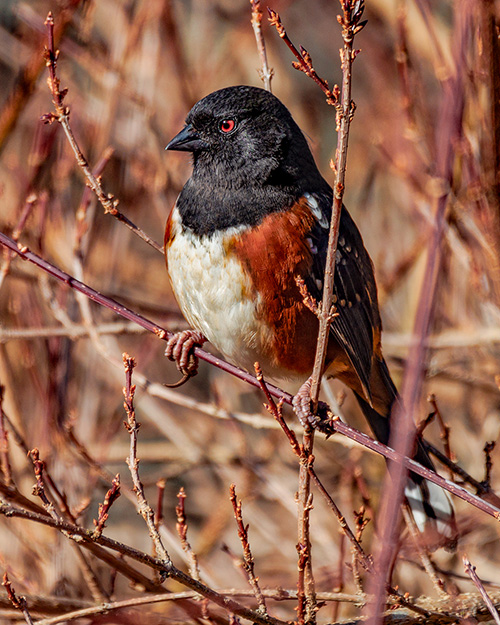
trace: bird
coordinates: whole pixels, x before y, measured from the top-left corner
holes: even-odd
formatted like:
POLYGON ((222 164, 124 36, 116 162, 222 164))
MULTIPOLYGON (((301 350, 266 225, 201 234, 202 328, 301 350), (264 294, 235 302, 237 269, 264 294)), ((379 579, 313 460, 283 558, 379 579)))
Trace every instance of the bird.
MULTIPOLYGON (((191 152, 193 170, 167 219, 164 242, 167 268, 172 290, 182 312, 192 329, 175 334, 167 343, 166 354, 187 377, 196 373, 197 362, 192 349, 208 340, 230 361, 251 372, 258 361, 265 376, 278 380, 304 381, 312 373, 318 333, 318 318, 306 303, 299 287, 301 281, 312 299, 321 302, 333 198, 332 189, 318 169, 306 139, 286 106, 273 93, 257 87, 241 85, 220 89, 199 100, 188 113, 184 128, 166 145, 166 150, 191 152)), ((389 444, 392 409, 399 397, 382 353, 381 324, 373 265, 356 224, 344 206, 341 211, 335 265, 333 302, 336 308, 329 334, 325 374, 338 379, 352 390, 377 440, 389 444)), ((458 537, 453 507, 447 493, 429 481, 410 472, 405 492, 406 499, 427 546, 453 548, 458 537)), ((421 441, 417 439, 414 459, 430 470, 435 469, 421 441)))

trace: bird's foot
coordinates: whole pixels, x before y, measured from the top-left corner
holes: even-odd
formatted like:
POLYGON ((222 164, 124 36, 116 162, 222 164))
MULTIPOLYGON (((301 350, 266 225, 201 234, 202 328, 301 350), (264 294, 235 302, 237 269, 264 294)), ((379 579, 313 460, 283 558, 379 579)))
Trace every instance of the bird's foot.
POLYGON ((310 427, 318 430, 329 436, 333 434, 334 430, 331 425, 331 421, 332 415, 331 410, 325 402, 319 401, 315 413, 312 412, 311 399, 310 394, 311 390, 312 378, 310 377, 300 388, 294 397, 292 402, 293 408, 299 420, 304 428, 310 427))
POLYGON ((194 352, 194 348, 198 346, 202 347, 207 340, 202 333, 192 330, 186 330, 174 334, 167 342, 165 352, 165 356, 170 360, 176 363, 177 368, 182 373, 183 377, 179 382, 172 384, 166 384, 164 385, 173 388, 180 386, 190 378, 196 375, 199 362, 197 357, 194 352))

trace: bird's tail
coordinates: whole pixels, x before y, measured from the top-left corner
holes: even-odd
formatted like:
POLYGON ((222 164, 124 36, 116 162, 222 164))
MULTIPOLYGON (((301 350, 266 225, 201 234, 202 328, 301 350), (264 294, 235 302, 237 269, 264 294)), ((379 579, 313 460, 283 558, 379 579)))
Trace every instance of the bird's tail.
MULTIPOLYGON (((414 473, 410 472, 405 490, 405 497, 417 526, 422 534, 424 544, 429 548, 435 548, 442 546, 452 550, 455 546, 458 534, 454 512, 451 500, 447 492, 435 484, 414 473)), ((371 387, 374 391, 379 391, 374 396, 370 404, 359 394, 354 392, 359 404, 376 438, 384 444, 388 445, 390 436, 390 418, 391 410, 398 396, 396 389, 391 378, 385 361, 381 359, 374 363, 374 370, 372 374, 371 387)), ((434 471, 434 466, 420 439, 417 441, 413 459, 425 467, 434 471)))

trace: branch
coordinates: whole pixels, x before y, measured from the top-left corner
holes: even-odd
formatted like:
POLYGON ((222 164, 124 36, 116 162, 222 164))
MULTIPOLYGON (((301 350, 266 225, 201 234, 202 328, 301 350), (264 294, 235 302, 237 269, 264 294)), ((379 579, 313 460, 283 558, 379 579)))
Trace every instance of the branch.
POLYGON ((308 52, 300 45, 300 53, 288 36, 278 13, 268 7, 269 19, 270 24, 276 27, 278 34, 288 47, 296 58, 297 62, 292 63, 294 68, 305 73, 309 77, 320 87, 326 96, 327 103, 336 106, 338 102, 338 88, 336 85, 331 91, 328 85, 327 81, 319 77, 312 64, 312 60, 308 52))
POLYGON ((328 344, 330 336, 330 327, 335 311, 333 300, 335 292, 334 280, 335 276, 336 253, 345 183, 348 141, 350 125, 355 109, 354 103, 351 99, 351 88, 352 66, 356 53, 353 49, 353 38, 366 24, 360 21, 364 10, 364 0, 340 0, 344 15, 336 17, 342 27, 343 48, 340 53, 342 72, 342 80, 341 101, 336 103, 336 124, 338 136, 335 165, 334 166, 335 180, 333 189, 334 193, 326 263, 324 275, 324 285, 322 301, 318 315, 319 325, 318 339, 311 385, 311 398, 314 412, 318 403, 328 344))
POLYGON ((155 547, 155 551, 163 562, 168 566, 173 565, 168 552, 164 546, 157 526, 155 520, 155 515, 146 498, 144 488, 139 475, 139 460, 137 457, 137 436, 141 424, 136 421, 134 402, 133 404, 136 387, 132 383, 132 372, 136 365, 135 359, 124 353, 123 356, 123 362, 125 367, 126 381, 126 385, 123 391, 125 399, 124 406, 127 416, 127 422, 124 424, 130 435, 130 451, 129 456, 126 461, 130 471, 139 508, 139 512, 146 522, 150 535, 155 547))
POLYGON ((29 611, 27 607, 27 603, 25 597, 17 597, 10 581, 7 574, 8 573, 4 573, 2 585, 6 588, 7 594, 10 601, 14 607, 22 612, 25 620, 28 625, 33 625, 33 621, 29 611))
POLYGON ((48 84, 52 94, 55 111, 42 116, 42 122, 50 124, 56 121, 61 124, 73 151, 79 166, 82 170, 89 186, 94 191, 106 214, 111 214, 128 227, 147 243, 159 252, 163 253, 163 247, 153 240, 142 230, 116 209, 120 201, 111 194, 105 194, 99 178, 94 175, 73 134, 69 121, 70 109, 64 105, 64 99, 67 94, 67 89, 60 90, 60 82, 56 72, 59 53, 54 46, 54 22, 53 15, 49 11, 45 23, 47 28, 48 44, 45 50, 45 60, 49 73, 48 84))
POLYGON ((86 548, 97 544, 122 554, 159 572, 200 594, 217 605, 258 625, 287 625, 283 620, 260 614, 223 595, 191 577, 176 567, 171 561, 166 562, 120 542, 102 535, 93 539, 92 531, 62 520, 58 521, 48 516, 28 511, 6 503, 0 503, 0 513, 8 518, 21 518, 40 523, 58 530, 71 536, 73 540, 77 540, 78 544, 86 548))
POLYGON ((250 0, 252 15, 251 22, 254 33, 261 62, 262 69, 259 72, 260 77, 264 84, 264 88, 271 93, 271 81, 274 74, 273 69, 269 67, 268 63, 265 43, 262 31, 262 13, 260 0, 250 0))
POLYGON ((233 507, 234 515, 237 523, 238 533, 243 549, 243 569, 256 598, 258 605, 258 611, 263 614, 267 614, 267 609, 264 597, 254 570, 254 561, 248 538, 248 525, 245 526, 242 516, 242 507, 241 500, 237 499, 235 488, 235 484, 230 484, 230 500, 233 507))
POLYGON ((466 572, 470 577, 477 588, 485 603, 496 624, 496 625, 500 625, 500 616, 497 610, 482 583, 476 572, 476 567, 472 565, 465 554, 462 559, 463 559, 464 568, 466 572))
POLYGON ((176 527, 181 543, 181 545, 189 561, 189 571, 191 576, 195 579, 199 580, 201 579, 198 559, 196 554, 192 548, 190 543, 187 539, 187 534, 188 526, 185 511, 185 503, 186 495, 183 487, 182 486, 177 496, 178 500, 178 504, 176 507, 176 518, 177 520, 176 527))
MULTIPOLYGON (((418 412, 422 391, 424 367, 427 353, 426 344, 433 318, 443 251, 442 242, 446 224, 446 208, 454 177, 453 167, 455 159, 456 143, 462 134, 462 120, 465 102, 463 83, 465 69, 462 56, 467 48, 473 25, 473 3, 469 0, 465 0, 455 5, 455 38, 453 49, 455 68, 448 80, 444 82, 436 135, 436 160, 434 173, 439 191, 434 203, 434 228, 429 241, 426 267, 420 293, 413 331, 415 342, 410 352, 401 390, 401 400, 390 415, 393 422, 390 444, 401 456, 407 456, 413 448, 415 434, 414 417, 418 412)), ((382 612, 385 601, 385 589, 397 544, 398 522, 407 474, 405 464, 390 462, 382 490, 385 495, 381 504, 380 538, 375 559, 378 575, 372 578, 368 591, 373 598, 369 607, 369 625, 379 625, 382 621, 382 612)))
MULTIPOLYGON (((400 454, 393 449, 375 440, 343 422, 334 416, 320 424, 321 431, 329 437, 337 432, 374 452, 403 464, 406 468, 436 484, 456 496, 496 519, 500 521, 500 508, 493 505, 468 491, 464 488, 445 479, 411 459, 400 454)), ((114 300, 96 291, 32 252, 27 247, 18 245, 11 239, 4 234, 0 232, 0 243, 17 253, 22 258, 29 261, 72 288, 81 292, 94 301, 110 309, 127 319, 136 323, 162 340, 167 340, 172 334, 150 320, 136 313, 114 300)), ((202 360, 246 382, 252 386, 261 389, 261 385, 256 377, 243 370, 200 348, 195 348, 195 354, 202 360)), ((273 385, 265 383, 270 395, 288 405, 292 405, 292 395, 273 385)))

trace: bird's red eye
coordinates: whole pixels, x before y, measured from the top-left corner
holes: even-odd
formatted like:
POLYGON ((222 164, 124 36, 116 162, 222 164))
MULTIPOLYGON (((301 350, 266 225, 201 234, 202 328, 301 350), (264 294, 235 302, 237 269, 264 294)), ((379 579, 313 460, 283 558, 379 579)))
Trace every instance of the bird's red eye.
POLYGON ((231 119, 225 119, 220 122, 220 123, 219 127, 221 132, 226 134, 229 133, 234 130, 236 124, 235 120, 231 119))

